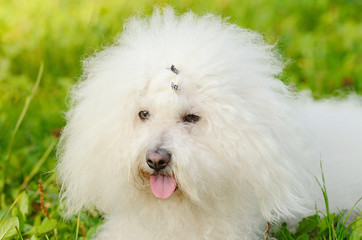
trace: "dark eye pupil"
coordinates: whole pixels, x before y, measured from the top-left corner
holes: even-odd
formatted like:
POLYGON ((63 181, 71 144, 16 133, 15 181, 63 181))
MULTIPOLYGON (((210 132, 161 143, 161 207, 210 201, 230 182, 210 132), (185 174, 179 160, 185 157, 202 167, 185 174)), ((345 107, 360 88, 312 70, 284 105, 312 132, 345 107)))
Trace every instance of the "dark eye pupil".
POLYGON ((183 119, 184 122, 192 123, 196 123, 198 120, 199 122, 200 116, 193 114, 187 114, 189 115, 185 115, 183 119))
POLYGON ((138 115, 141 120, 145 120, 149 118, 149 112, 144 110, 142 112, 141 110, 138 114, 138 115))

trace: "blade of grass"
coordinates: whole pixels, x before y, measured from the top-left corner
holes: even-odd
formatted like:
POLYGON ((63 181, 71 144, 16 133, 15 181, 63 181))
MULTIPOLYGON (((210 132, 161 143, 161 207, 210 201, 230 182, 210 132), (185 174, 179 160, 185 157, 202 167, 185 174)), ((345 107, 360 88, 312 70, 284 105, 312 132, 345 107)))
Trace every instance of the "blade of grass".
POLYGON ((344 239, 344 237, 346 233, 343 222, 344 211, 343 213, 340 209, 338 209, 338 213, 337 226, 336 230, 338 234, 337 240, 338 239, 344 239))
POLYGON ((23 240, 23 238, 17 226, 15 226, 17 233, 20 238, 20 240, 23 240))
POLYGON ((76 233, 75 240, 78 240, 79 229, 80 219, 80 214, 78 214, 77 222, 76 233))
POLYGON ((7 153, 4 160, 3 173, 3 181, 1 181, 0 192, 2 192, 5 187, 8 169, 7 169, 11 158, 13 146, 15 138, 16 135, 21 124, 22 123, 27 112, 31 102, 37 90, 41 80, 43 73, 44 66, 43 61, 40 65, 40 66, 37 78, 34 86, 30 95, 26 98, 24 106, 15 126, 12 132, 11 133, 10 140, 7 149, 7 153))
POLYGON ((330 215, 329 203, 326 186, 325 181, 324 173, 322 163, 322 161, 320 161, 320 165, 321 171, 322 181, 323 185, 320 183, 318 179, 316 179, 322 191, 326 208, 326 216, 328 228, 329 235, 329 239, 337 239, 337 235, 332 222, 330 215), (334 236, 334 238, 331 237, 334 236))
POLYGON ((49 156, 52 151, 54 148, 57 142, 56 138, 55 140, 54 138, 51 143, 48 147, 44 154, 43 155, 34 167, 30 174, 25 178, 23 183, 21 187, 22 189, 26 188, 26 187, 30 181, 35 175, 39 170, 43 164, 49 156))
MULTIPOLYGON (((346 218, 343 223, 345 225, 347 220, 349 217, 353 210, 362 199, 362 198, 361 196, 353 206, 346 217, 346 218)), ((347 230, 348 229, 355 223, 353 222, 347 226, 347 230)))
POLYGON ((21 192, 12 204, 4 214, 5 215, 1 216, 0 221, 3 220, 3 219, 10 211, 15 205, 19 200, 21 197, 25 192, 24 190, 23 192, 21 192))

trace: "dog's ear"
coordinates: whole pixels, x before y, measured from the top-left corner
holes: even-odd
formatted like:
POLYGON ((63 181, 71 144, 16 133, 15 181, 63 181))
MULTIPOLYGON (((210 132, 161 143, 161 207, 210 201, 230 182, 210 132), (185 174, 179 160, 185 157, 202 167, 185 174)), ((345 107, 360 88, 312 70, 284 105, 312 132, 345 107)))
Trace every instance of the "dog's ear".
POLYGON ((69 110, 67 124, 63 130, 57 150, 59 162, 57 168, 58 181, 61 186, 61 199, 67 213, 73 214, 83 209, 87 210, 92 209, 95 205, 99 210, 103 210, 107 207, 102 205, 107 203, 101 200, 110 186, 115 184, 111 176, 116 175, 115 171, 119 170, 119 163, 114 163, 119 155, 116 149, 120 150, 118 145, 116 145, 116 131, 109 121, 111 117, 108 114, 108 119, 101 119, 103 114, 97 117, 98 110, 89 106, 84 106, 85 103, 81 103, 69 110), (87 108, 92 111, 87 112, 87 108))
POLYGON ((108 211, 114 199, 119 199, 119 192, 114 189, 121 189, 121 184, 128 179, 128 159, 124 159, 122 154, 128 149, 131 134, 127 131, 131 131, 134 118, 130 115, 134 113, 129 109, 135 109, 132 97, 138 95, 116 74, 112 74, 110 70, 94 74, 88 73, 85 79, 74 87, 70 97, 71 101, 70 108, 66 115, 67 124, 63 130, 57 149, 58 164, 57 169, 58 181, 61 186, 61 199, 68 213, 73 214, 82 209, 91 209, 95 206, 99 211, 108 211))

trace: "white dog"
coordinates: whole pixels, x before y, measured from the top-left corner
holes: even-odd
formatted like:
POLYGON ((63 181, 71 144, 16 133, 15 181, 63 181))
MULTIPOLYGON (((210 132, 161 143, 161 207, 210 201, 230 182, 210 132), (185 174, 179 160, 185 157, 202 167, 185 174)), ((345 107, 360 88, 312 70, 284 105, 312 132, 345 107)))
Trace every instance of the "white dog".
POLYGON ((58 172, 62 190, 62 198, 69 213, 95 208, 103 213, 106 219, 95 239, 260 239, 268 221, 282 221, 313 213, 315 201, 323 210, 323 199, 314 177, 320 175, 320 159, 323 163, 332 208, 350 208, 362 194, 362 108, 357 95, 341 102, 326 101, 315 102, 309 97, 294 93, 277 78, 283 68, 283 63, 273 47, 265 43, 259 34, 241 28, 213 15, 198 16, 190 12, 180 16, 176 16, 172 8, 158 10, 149 18, 134 17, 128 21, 117 42, 85 61, 83 78, 71 93, 72 102, 58 149, 59 159, 58 172))

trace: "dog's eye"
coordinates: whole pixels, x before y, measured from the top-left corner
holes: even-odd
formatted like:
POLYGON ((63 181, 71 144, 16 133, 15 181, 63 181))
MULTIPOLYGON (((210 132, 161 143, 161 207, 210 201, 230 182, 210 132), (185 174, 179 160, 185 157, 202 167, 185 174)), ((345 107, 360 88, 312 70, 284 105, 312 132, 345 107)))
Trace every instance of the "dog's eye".
POLYGON ((143 110, 139 112, 138 115, 141 120, 148 120, 150 116, 150 113, 148 112, 149 111, 143 110))
POLYGON ((183 117, 183 122, 191 123, 195 123, 199 121, 200 120, 200 116, 193 114, 188 114, 184 116, 183 117))

